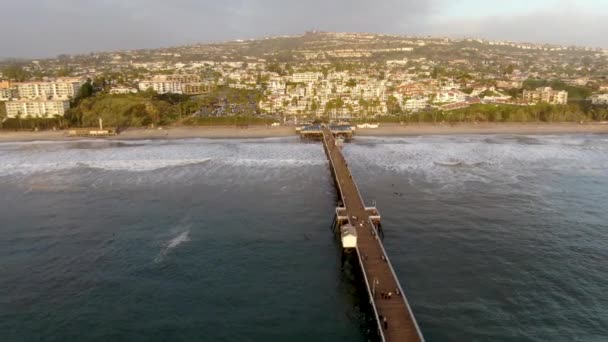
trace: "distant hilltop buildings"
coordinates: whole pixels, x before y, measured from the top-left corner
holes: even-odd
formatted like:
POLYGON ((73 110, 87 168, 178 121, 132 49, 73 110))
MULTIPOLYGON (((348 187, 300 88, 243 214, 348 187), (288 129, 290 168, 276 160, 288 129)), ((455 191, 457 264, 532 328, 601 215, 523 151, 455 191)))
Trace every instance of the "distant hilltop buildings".
MULTIPOLYGON (((193 101, 211 108, 233 105, 227 102, 243 102, 256 114, 267 114, 277 118, 324 117, 344 119, 384 115, 408 115, 423 111, 450 111, 478 104, 525 106, 541 103, 556 105, 574 104, 586 97, 594 105, 605 104, 608 85, 604 75, 608 74, 608 54, 606 50, 549 45, 492 41, 470 38, 462 39, 381 35, 366 33, 331 33, 314 31, 304 35, 192 45, 164 49, 122 51, 75 56, 67 56, 21 63, 22 74, 0 75, 4 79, 34 80, 49 75, 70 75, 75 77, 33 82, 13 82, 0 80, 0 101, 5 102, 6 117, 51 117, 64 114, 87 78, 93 80, 98 94, 125 96, 139 92, 190 95, 212 94, 216 98, 211 101, 193 101), (538 88, 539 84, 553 86, 538 88)), ((0 64, 0 70, 4 73, 8 64, 0 64)))

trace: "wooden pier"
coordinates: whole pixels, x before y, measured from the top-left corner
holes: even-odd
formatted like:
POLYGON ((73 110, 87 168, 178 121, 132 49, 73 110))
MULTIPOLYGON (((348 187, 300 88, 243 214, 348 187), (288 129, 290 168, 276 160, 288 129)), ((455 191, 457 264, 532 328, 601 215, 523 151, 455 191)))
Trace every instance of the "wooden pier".
MULTIPOLYGON (((296 128, 296 132, 304 139, 323 139, 323 126, 319 125, 310 125, 308 126, 300 127, 296 128)), ((346 125, 333 125, 329 127, 335 136, 341 137, 349 141, 354 135, 354 131, 353 127, 346 125)))
POLYGON ((337 224, 346 223, 356 229, 356 248, 357 255, 377 323, 377 328, 382 341, 424 341, 423 337, 405 295, 383 246, 380 236, 383 235, 380 226, 380 214, 375 207, 366 207, 346 162, 335 140, 334 132, 326 126, 321 126, 324 149, 330 163, 330 168, 343 206, 336 208, 336 216, 337 224))

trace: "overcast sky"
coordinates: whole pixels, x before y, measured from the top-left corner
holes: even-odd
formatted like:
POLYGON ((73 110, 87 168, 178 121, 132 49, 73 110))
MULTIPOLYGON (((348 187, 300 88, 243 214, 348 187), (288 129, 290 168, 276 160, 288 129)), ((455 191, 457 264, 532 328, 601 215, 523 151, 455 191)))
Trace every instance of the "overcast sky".
POLYGON ((462 37, 467 36, 529 42, 543 42, 608 48, 608 0, 517 0, 501 1, 473 0, 213 0, 4 0, 0 12, 0 57, 48 57, 63 53, 83 53, 99 51, 173 46, 188 43, 217 41, 299 33, 312 29, 331 31, 368 32, 462 37))

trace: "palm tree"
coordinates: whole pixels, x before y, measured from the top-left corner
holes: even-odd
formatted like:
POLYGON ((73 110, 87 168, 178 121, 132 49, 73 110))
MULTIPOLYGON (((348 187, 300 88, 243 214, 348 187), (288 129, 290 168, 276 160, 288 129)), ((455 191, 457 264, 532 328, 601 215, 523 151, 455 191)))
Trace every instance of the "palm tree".
POLYGON ((60 129, 64 128, 63 127, 63 116, 59 115, 60 114, 55 114, 54 117, 56 119, 60 129))
POLYGON ((19 112, 17 113, 16 117, 18 120, 20 128, 20 130, 23 130, 22 120, 22 116, 21 111, 17 111, 19 112))

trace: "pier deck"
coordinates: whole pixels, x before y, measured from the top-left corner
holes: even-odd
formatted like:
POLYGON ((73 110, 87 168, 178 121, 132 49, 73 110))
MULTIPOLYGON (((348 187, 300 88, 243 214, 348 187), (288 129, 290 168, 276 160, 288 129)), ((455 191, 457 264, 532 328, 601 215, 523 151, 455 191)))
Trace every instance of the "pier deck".
POLYGON ((414 316, 381 241, 377 229, 372 220, 374 214, 380 215, 376 209, 366 208, 355 181, 340 150, 336 145, 334 136, 331 130, 326 126, 322 127, 324 149, 327 155, 337 188, 344 207, 338 209, 340 214, 346 216, 350 225, 357 228, 357 254, 377 322, 380 335, 383 341, 424 341, 414 316), (390 300, 381 294, 393 293, 390 300), (385 327, 381 316, 386 318, 387 327, 385 327))

